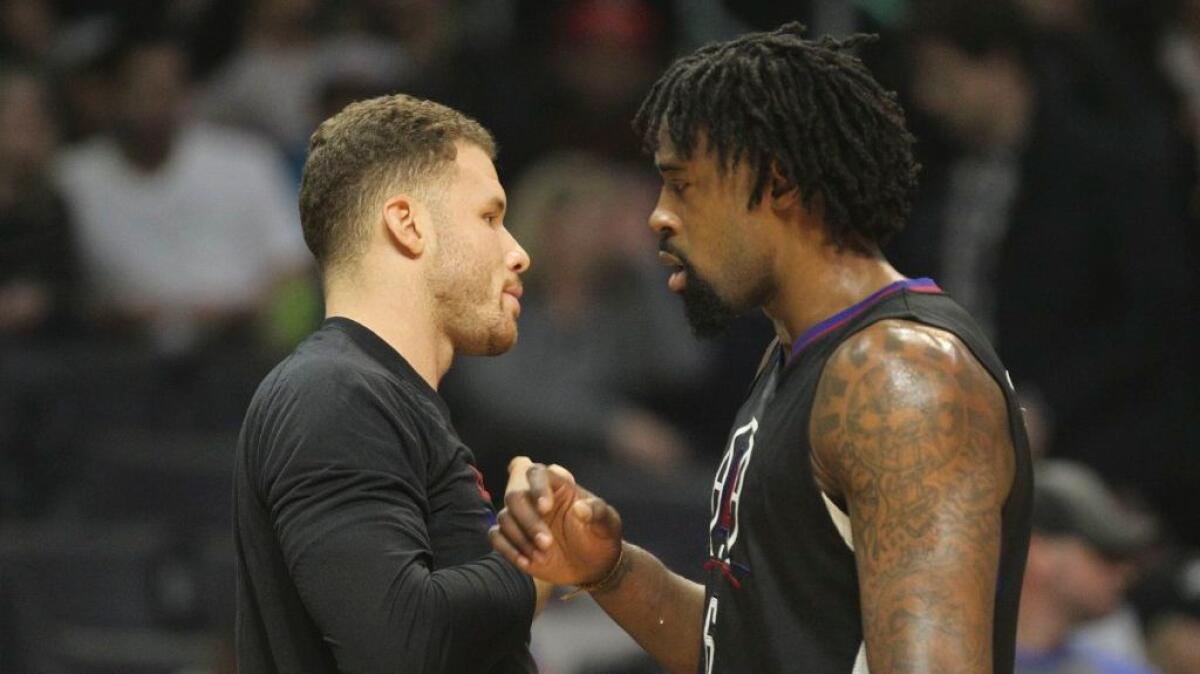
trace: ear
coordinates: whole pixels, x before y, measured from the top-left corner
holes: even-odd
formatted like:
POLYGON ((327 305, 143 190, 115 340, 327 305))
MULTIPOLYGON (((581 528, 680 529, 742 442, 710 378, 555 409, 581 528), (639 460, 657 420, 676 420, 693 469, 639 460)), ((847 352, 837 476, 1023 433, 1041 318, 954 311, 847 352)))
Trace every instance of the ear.
POLYGON ((772 209, 778 212, 785 212, 803 206, 799 187, 785 176, 776 162, 771 162, 770 173, 766 187, 766 197, 772 209))
POLYGON ((430 234, 427 218, 421 216, 421 205, 412 196, 401 194, 389 198, 383 205, 383 219, 389 243, 407 257, 416 258, 422 255, 427 245, 430 234))

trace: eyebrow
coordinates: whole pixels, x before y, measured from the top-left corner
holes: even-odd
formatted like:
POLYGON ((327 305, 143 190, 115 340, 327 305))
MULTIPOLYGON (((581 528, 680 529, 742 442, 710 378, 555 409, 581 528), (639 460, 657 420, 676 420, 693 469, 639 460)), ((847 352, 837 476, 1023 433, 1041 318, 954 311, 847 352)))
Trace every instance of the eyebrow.
POLYGON ((504 198, 496 196, 493 196, 489 201, 489 207, 494 208, 498 210, 502 213, 506 211, 506 202, 504 198))

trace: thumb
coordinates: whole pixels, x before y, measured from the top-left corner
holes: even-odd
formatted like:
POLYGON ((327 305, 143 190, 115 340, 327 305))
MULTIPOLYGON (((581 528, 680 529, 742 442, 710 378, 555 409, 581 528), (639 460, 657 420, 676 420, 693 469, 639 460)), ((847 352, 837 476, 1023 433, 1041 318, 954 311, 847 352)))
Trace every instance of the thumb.
POLYGON ((619 536, 621 532, 621 521, 617 512, 602 499, 594 496, 576 500, 572 505, 570 512, 572 516, 576 521, 594 531, 599 535, 608 538, 619 536))
POLYGON ((570 471, 558 464, 553 464, 546 468, 545 474, 548 486, 553 490, 557 491, 564 486, 569 487, 573 487, 576 485, 574 476, 570 471))

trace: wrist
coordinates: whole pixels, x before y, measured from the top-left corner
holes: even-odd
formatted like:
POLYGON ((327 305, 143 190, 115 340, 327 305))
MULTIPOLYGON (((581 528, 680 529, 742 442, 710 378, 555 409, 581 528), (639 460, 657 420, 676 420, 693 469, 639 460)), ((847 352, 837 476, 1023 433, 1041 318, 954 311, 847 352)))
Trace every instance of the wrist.
POLYGON ((555 586, 551 583, 536 578, 532 578, 535 588, 535 616, 540 614, 543 609, 554 592, 555 586))
POLYGON ((616 560, 608 570, 593 581, 578 584, 575 590, 564 596, 564 600, 570 599, 581 593, 586 592, 593 595, 606 593, 617 589, 629 571, 632 563, 631 547, 622 540, 616 560))

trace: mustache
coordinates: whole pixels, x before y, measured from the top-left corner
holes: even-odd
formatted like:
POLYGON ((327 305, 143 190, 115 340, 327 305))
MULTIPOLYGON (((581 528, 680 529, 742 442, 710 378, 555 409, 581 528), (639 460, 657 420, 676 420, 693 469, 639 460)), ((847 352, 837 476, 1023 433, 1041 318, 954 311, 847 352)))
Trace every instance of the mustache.
POLYGON ((690 263, 686 256, 673 245, 666 236, 659 238, 658 251, 671 255, 677 258, 685 267, 690 268, 690 263))

